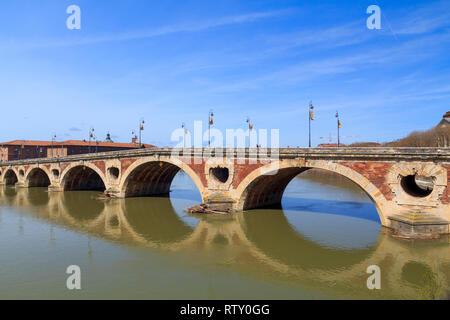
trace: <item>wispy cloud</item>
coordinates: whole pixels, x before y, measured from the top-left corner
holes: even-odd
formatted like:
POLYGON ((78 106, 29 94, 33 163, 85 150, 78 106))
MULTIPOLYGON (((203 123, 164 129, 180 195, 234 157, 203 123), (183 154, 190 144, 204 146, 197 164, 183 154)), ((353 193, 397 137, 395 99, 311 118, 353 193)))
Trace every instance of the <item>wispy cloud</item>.
POLYGON ((392 28, 394 33, 398 35, 415 35, 429 33, 441 28, 450 28, 450 14, 448 2, 435 2, 415 10, 410 13, 405 15, 403 18, 393 22, 392 28))
MULTIPOLYGON (((109 42, 127 41, 134 40, 145 39, 179 33, 199 32, 218 27, 238 24, 249 23, 264 19, 280 16, 289 12, 288 8, 283 10, 278 10, 250 13, 223 17, 221 18, 175 25, 169 25, 147 30, 136 30, 118 33, 110 33, 96 36, 82 37, 75 39, 42 39, 38 41, 27 41, 21 40, 21 43, 26 43, 21 46, 30 48, 39 47, 53 47, 74 46, 85 45, 109 42)), ((12 46, 12 43, 7 44, 12 46)))
MULTIPOLYGON (((385 27, 388 23, 390 26, 378 31, 371 31, 366 28, 365 20, 356 20, 343 25, 337 25, 319 28, 312 28, 295 31, 274 34, 265 36, 262 40, 266 43, 266 47, 255 52, 239 55, 228 53, 226 63, 218 64, 204 64, 206 59, 202 58, 200 63, 195 63, 191 60, 187 67, 178 69, 178 73, 194 71, 210 68, 218 68, 249 65, 253 65, 274 57, 296 52, 306 48, 310 51, 321 49, 335 49, 348 46, 364 45, 372 40, 378 40, 382 37, 390 37, 392 31, 397 43, 387 43, 387 50, 382 50, 381 54, 401 50, 406 53, 406 47, 416 47, 427 44, 424 42, 434 42, 434 37, 448 41, 450 26, 450 13, 442 3, 438 2, 408 12, 400 18, 394 19, 394 28, 392 29, 386 17, 385 27), (398 42, 396 35, 409 35, 424 36, 424 38, 417 37, 407 42, 402 41, 398 42), (429 33, 440 28, 444 30, 440 35, 430 35, 429 33)), ((318 66, 314 65, 313 74, 340 73, 354 70, 349 65, 349 59, 344 59, 327 65, 322 64, 318 66)), ((256 87, 248 82, 226 86, 226 90, 239 88, 246 89, 256 87)), ((371 55, 366 62, 373 63, 385 59, 371 55)), ((417 61, 418 55, 423 55, 423 52, 416 53, 413 59, 417 61)), ((355 53, 361 52, 357 48, 355 53)), ((368 58, 365 54, 362 58, 368 58)))
POLYGON ((388 47, 360 50, 337 56, 327 56, 316 59, 311 59, 287 65, 280 69, 275 71, 263 73, 258 76, 253 75, 248 79, 226 84, 218 85, 214 86, 211 90, 216 93, 246 90, 259 89, 266 86, 279 86, 294 85, 323 77, 328 77, 340 74, 355 72, 356 71, 360 73, 376 66, 382 66, 384 69, 393 64, 412 64, 430 57, 437 53, 433 50, 425 50, 422 48, 432 48, 439 44, 450 43, 450 32, 441 34, 429 35, 398 43, 396 42, 392 45, 388 47))
POLYGON ((374 36, 373 33, 369 32, 365 27, 364 21, 354 21, 343 25, 337 25, 326 28, 303 30, 295 32, 291 32, 280 35, 269 37, 267 41, 275 46, 276 50, 286 50, 298 47, 312 46, 329 47, 337 47, 355 44, 363 42, 374 36))

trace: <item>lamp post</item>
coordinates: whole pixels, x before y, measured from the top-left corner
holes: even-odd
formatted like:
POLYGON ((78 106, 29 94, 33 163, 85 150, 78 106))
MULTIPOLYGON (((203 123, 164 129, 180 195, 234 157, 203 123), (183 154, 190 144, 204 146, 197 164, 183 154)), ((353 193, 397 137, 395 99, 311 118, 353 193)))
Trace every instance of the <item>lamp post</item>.
POLYGON ((139 133, 139 147, 142 148, 142 142, 141 138, 142 132, 144 129, 144 124, 145 122, 143 118, 140 122, 139 133))
POLYGON ((248 118, 247 116, 246 123, 248 123, 249 131, 249 148, 251 148, 251 133, 253 129, 253 124, 251 124, 249 116, 248 118))
POLYGON ((309 107, 309 148, 311 148, 311 120, 315 120, 313 118, 313 112, 314 106, 313 108, 312 102, 310 102, 309 107))
POLYGON ((136 147, 136 143, 137 137, 134 130, 133 129, 131 133, 132 137, 132 138, 131 142, 135 144, 136 147))
POLYGON ((88 153, 90 153, 90 146, 91 138, 95 137, 94 136, 94 128, 90 128, 89 132, 89 136, 88 149, 88 153))
POLYGON ((337 120, 337 135, 338 141, 337 146, 339 149, 340 143, 340 129, 341 125, 340 123, 338 111, 336 111, 336 115, 335 116, 337 120))
POLYGON ((56 135, 53 135, 52 138, 52 146, 51 150, 52 148, 51 153, 51 158, 53 158, 54 154, 53 153, 53 149, 55 148, 53 148, 56 137, 56 135))
POLYGON ((183 148, 186 148, 186 140, 187 130, 185 126, 185 125, 184 121, 181 126, 181 127, 183 130, 183 148))
POLYGON ((210 147, 211 141, 211 134, 210 129, 211 131, 211 125, 213 125, 213 118, 214 114, 212 110, 210 110, 209 113, 208 131, 209 134, 208 147, 210 147))

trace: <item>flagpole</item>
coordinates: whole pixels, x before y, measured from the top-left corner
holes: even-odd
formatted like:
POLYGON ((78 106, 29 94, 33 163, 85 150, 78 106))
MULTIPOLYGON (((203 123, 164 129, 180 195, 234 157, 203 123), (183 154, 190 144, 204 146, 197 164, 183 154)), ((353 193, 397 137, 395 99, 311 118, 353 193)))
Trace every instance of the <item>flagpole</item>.
POLYGON ((310 102, 309 109, 309 148, 311 148, 311 123, 312 113, 314 108, 312 104, 312 102, 310 102))
POLYGON ((144 130, 144 127, 143 126, 145 122, 144 123, 144 119, 143 118, 140 122, 139 131, 139 148, 142 148, 142 144, 141 135, 142 130, 144 130))
POLYGON ((249 129, 249 150, 251 147, 251 128, 250 119, 251 118, 247 117, 246 122, 248 123, 249 129))
POLYGON ((311 148, 311 124, 310 113, 309 116, 309 148, 311 148))
POLYGON ((51 158, 53 158, 53 147, 56 135, 54 135, 53 137, 52 135, 52 139, 51 154, 51 158))
POLYGON ((183 148, 186 148, 186 131, 187 129, 185 128, 185 124, 183 121, 181 128, 182 126, 183 132, 183 148))
POLYGON ((94 128, 90 128, 89 133, 89 137, 88 148, 88 152, 89 154, 91 149, 90 147, 91 137, 93 137, 94 128))
POLYGON ((212 110, 209 111, 208 128, 209 138, 208 143, 208 147, 210 147, 211 139, 211 131, 210 133, 211 125, 213 120, 212 120, 214 115, 212 111, 212 110))
POLYGON ((336 115, 335 115, 337 119, 337 135, 338 141, 337 146, 339 149, 340 145, 340 125, 338 111, 336 111, 336 115))

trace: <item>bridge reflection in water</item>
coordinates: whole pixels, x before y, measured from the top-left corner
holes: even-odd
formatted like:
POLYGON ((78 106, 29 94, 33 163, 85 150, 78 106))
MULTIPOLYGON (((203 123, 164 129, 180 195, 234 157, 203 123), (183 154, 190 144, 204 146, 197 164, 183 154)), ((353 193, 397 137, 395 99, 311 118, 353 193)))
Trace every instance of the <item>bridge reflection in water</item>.
MULTIPOLYGON (((308 173, 303 179, 295 179, 287 189, 283 202, 283 209, 252 210, 248 212, 220 216, 187 216, 182 210, 187 206, 201 201, 200 196, 191 190, 181 190, 185 184, 182 177, 174 182, 171 198, 158 197, 117 199, 104 201, 96 199, 97 193, 89 191, 50 193, 41 188, 19 189, 4 187, 0 190, 2 214, 9 208, 23 217, 37 218, 38 223, 47 223, 60 228, 54 241, 65 242, 64 229, 73 230, 90 238, 103 239, 120 246, 144 248, 149 254, 149 268, 143 273, 142 269, 134 270, 133 262, 126 263, 118 274, 105 268, 106 278, 134 277, 140 272, 143 282, 130 282, 130 298, 141 297, 136 291, 157 290, 146 297, 159 298, 191 298, 189 291, 197 289, 182 283, 177 284, 183 289, 172 290, 164 287, 164 281, 159 282, 154 279, 166 277, 155 266, 154 253, 169 255, 176 260, 175 265, 182 268, 194 268, 204 276, 196 275, 197 286, 211 285, 212 278, 229 278, 230 283, 218 285, 206 298, 289 298, 287 291, 298 290, 304 297, 349 298, 421 298, 430 294, 426 287, 434 283, 423 285, 422 280, 431 273, 433 281, 439 281, 439 297, 445 297, 449 286, 450 272, 450 247, 448 237, 436 242, 404 242, 387 235, 380 225, 376 210, 363 193, 341 178, 334 176, 327 177, 328 186, 321 185, 322 177, 317 173, 308 173), (367 267, 374 264, 380 266, 382 273, 382 290, 369 291, 366 286, 367 267), (271 288, 265 293, 259 286, 260 281, 271 288), (242 280, 233 280, 236 274, 242 280), (284 293, 277 294, 281 287, 284 293), (322 196, 316 189, 322 190, 322 196)), ((108 297, 107 290, 121 290, 113 285, 96 284, 98 289, 92 297, 108 297)), ((109 263, 117 263, 113 256, 109 262, 98 262, 100 268, 109 263)), ((41 258, 36 251, 35 261, 41 258)))

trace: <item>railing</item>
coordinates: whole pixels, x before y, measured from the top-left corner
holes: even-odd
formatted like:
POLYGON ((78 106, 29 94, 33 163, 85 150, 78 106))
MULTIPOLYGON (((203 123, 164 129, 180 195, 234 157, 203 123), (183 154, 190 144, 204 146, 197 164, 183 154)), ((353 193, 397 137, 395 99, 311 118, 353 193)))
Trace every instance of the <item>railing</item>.
POLYGON ((329 147, 325 148, 214 148, 150 148, 126 150, 73 155, 63 157, 41 158, 0 162, 0 167, 18 165, 37 164, 82 161, 115 159, 120 158, 140 157, 156 155, 163 156, 194 157, 258 158, 261 159, 268 158, 272 159, 277 158, 283 159, 296 158, 325 159, 332 160, 332 159, 367 160, 375 161, 379 160, 387 161, 391 160, 416 161, 433 161, 446 162, 450 161, 450 148, 414 148, 410 147, 400 148, 388 148, 380 147, 370 148, 360 147, 356 148, 348 147, 329 147))

